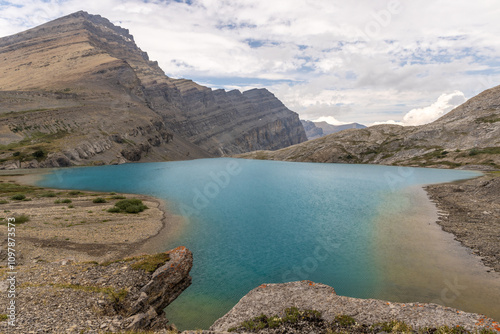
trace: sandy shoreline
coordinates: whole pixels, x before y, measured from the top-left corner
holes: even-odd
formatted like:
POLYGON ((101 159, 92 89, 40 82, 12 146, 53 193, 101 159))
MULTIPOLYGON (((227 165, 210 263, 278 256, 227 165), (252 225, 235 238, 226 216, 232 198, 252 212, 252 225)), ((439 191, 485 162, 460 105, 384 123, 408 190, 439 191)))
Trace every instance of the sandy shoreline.
POLYGON ((80 191, 78 195, 71 195, 71 190, 32 187, 43 174, 51 172, 47 170, 28 170, 28 172, 20 171, 3 171, 0 175, 0 182, 4 184, 14 184, 31 186, 30 190, 24 191, 31 201, 15 201, 10 199, 13 193, 0 193, 0 200, 7 202, 1 205, 0 209, 7 210, 6 215, 29 215, 30 221, 25 225, 19 226, 18 231, 23 263, 37 261, 57 261, 65 259, 76 261, 93 261, 102 262, 145 253, 151 254, 166 251, 164 245, 181 232, 184 218, 171 212, 168 208, 168 203, 160 199, 145 195, 80 191), (121 198, 139 198, 150 208, 138 214, 120 214, 106 212, 121 198), (91 202, 97 197, 105 198, 107 203, 97 204, 91 202), (53 203, 57 201, 70 200, 72 203, 53 203), (42 197, 51 191, 55 197, 42 197))

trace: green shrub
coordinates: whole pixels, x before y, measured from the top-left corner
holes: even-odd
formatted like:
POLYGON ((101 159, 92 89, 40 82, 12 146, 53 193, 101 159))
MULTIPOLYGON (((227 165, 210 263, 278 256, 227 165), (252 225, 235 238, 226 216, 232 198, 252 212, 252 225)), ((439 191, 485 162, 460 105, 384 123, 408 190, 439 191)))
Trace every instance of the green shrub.
POLYGON ((113 207, 109 209, 106 211, 112 213, 117 213, 121 212, 120 208, 116 207, 113 207))
POLYGON ((74 205, 69 205, 68 208, 74 208, 74 205))
POLYGON ((6 314, 0 314, 0 321, 4 321, 8 320, 8 315, 6 314))
POLYGON ((45 156, 45 152, 41 150, 38 150, 34 152, 33 151, 32 156, 38 159, 43 158, 45 156))
POLYGON ((46 192, 48 193, 44 193, 39 196, 41 197, 56 197, 56 194, 53 192, 46 192))
POLYGON ((23 194, 18 194, 14 195, 10 198, 13 200, 22 200, 26 199, 26 196, 23 194))
POLYGON ((6 204, 10 202, 6 200, 0 200, 0 204, 6 204))
POLYGON ((479 154, 479 150, 474 148, 475 149, 471 149, 469 152, 469 156, 474 156, 479 154))
POLYGON ((72 200, 68 199, 65 199, 61 200, 61 203, 63 203, 67 204, 72 203, 72 200))
POLYGON ((108 212, 118 212, 133 213, 133 214, 141 212, 148 208, 147 206, 143 204, 142 200, 138 199, 124 199, 126 200, 121 200, 116 203, 115 202, 115 206, 112 211, 108 210, 108 212))
POLYGON ((15 220, 15 224, 22 224, 29 221, 30 220, 29 216, 25 215, 26 214, 22 214, 18 216, 14 216, 15 220))
POLYGON ((93 202, 94 203, 107 203, 107 202, 104 198, 100 197, 98 197, 94 199, 93 202))
POLYGON ((76 190, 74 190, 67 193, 72 196, 73 196, 81 194, 81 192, 76 190))
POLYGON ((335 322, 337 322, 340 326, 345 327, 349 327, 355 325, 356 322, 355 319, 347 315, 339 315, 335 317, 335 322))
POLYGON ((56 200, 55 199, 54 204, 60 204, 61 202, 61 200, 56 200))

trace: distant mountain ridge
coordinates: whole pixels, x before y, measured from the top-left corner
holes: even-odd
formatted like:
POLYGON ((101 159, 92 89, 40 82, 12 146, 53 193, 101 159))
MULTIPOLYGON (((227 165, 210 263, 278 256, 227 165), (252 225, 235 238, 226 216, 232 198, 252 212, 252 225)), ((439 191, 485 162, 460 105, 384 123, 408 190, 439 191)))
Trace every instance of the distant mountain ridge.
POLYGON ((351 123, 339 125, 333 125, 326 122, 316 122, 304 120, 301 120, 302 124, 304 127, 308 140, 316 139, 330 134, 349 129, 360 129, 367 127, 363 125, 358 123, 351 123))
POLYGON ((471 168, 475 165, 482 169, 500 169, 500 85, 487 90, 472 98, 439 119, 429 124, 418 126, 405 127, 397 125, 379 125, 361 129, 352 129, 339 132, 317 139, 272 152, 266 151, 261 151, 238 155, 245 158, 293 161, 347 163, 365 163, 425 167, 456 168, 471 168))
POLYGON ((190 80, 169 78, 147 54, 138 48, 128 30, 114 25, 107 19, 81 11, 61 18, 24 32, 0 39, 0 102, 0 168, 39 167, 53 167, 74 165, 119 163, 131 161, 160 161, 222 156, 262 149, 273 150, 306 141, 307 137, 297 114, 291 111, 266 89, 255 89, 246 92, 215 90, 197 84, 190 80))

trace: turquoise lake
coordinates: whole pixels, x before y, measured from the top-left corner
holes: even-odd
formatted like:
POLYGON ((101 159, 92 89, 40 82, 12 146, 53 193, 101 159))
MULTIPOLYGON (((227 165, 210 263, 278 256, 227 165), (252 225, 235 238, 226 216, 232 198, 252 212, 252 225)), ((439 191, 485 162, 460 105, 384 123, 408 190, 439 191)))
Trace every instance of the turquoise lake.
MULTIPOLYGON (((309 280, 330 285, 341 295, 364 298, 385 298, 396 301, 401 300, 427 302, 440 299, 448 306, 467 308, 470 302, 462 298, 467 295, 466 290, 451 302, 443 298, 443 281, 449 276, 451 281, 459 279, 453 268, 438 267, 445 278, 437 277, 435 287, 413 281, 417 274, 411 274, 413 260, 404 258, 393 259, 389 253, 398 253, 402 246, 394 249, 386 247, 382 244, 407 245, 414 236, 397 232, 401 216, 419 206, 413 199, 413 187, 425 184, 446 182, 478 176, 477 172, 466 171, 362 165, 295 163, 222 158, 189 161, 62 169, 46 175, 37 184, 44 187, 144 194, 168 200, 170 210, 186 218, 180 232, 163 246, 164 251, 184 244, 194 253, 193 284, 166 309, 167 317, 181 329, 207 328, 232 307, 249 291, 263 283, 276 283, 300 280, 309 280), (391 264, 398 261, 410 278, 391 273, 391 264)), ((419 264, 425 267, 435 267, 440 265, 426 263, 427 259, 418 259, 419 264)), ((486 311, 497 312, 486 305, 486 311)), ((417 252, 410 248, 409 253, 417 252)))

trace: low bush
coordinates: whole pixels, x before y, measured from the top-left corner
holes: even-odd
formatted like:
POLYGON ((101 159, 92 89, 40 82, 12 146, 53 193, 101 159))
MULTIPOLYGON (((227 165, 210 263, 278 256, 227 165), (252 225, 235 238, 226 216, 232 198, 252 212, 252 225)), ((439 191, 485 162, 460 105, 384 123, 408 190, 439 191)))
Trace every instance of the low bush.
POLYGON ((61 203, 66 203, 64 204, 72 203, 72 200, 68 199, 65 199, 61 200, 61 203))
POLYGON ((100 197, 98 197, 94 199, 93 202, 94 203, 107 203, 107 202, 104 198, 100 197))
POLYGON ((15 224, 22 224, 28 222, 30 219, 30 217, 24 214, 22 214, 18 216, 14 216, 15 220, 15 224))
POLYGON ((129 213, 133 213, 133 214, 141 212, 148 208, 147 206, 143 204, 142 200, 138 199, 124 199, 126 200, 121 200, 116 203, 114 207, 108 210, 108 212, 112 212, 116 213, 121 212, 129 213))
POLYGON ((10 198, 13 200, 22 200, 26 199, 26 196, 23 194, 18 194, 14 195, 10 198))

